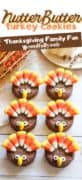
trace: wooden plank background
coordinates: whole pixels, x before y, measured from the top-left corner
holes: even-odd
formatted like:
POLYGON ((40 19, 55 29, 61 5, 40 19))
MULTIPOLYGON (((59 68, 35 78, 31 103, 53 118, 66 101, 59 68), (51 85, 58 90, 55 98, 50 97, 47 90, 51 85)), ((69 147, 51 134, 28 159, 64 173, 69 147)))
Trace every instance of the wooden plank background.
MULTIPOLYGON (((0 151, 0 179, 15 179, 42 180, 54 179, 55 180, 78 180, 82 179, 82 110, 81 112, 82 106, 82 70, 75 70, 74 72, 78 74, 80 79, 79 83, 78 83, 74 86, 73 93, 70 99, 79 109, 80 110, 80 114, 76 117, 75 118, 74 123, 72 127, 67 133, 68 133, 74 136, 80 145, 80 152, 75 153, 75 158, 73 162, 67 167, 62 169, 58 169, 53 167, 49 165, 45 159, 44 154, 44 150, 40 149, 37 153, 37 154, 36 158, 34 162, 28 166, 23 168, 14 166, 7 158, 6 156, 6 152, 1 146, 0 151)), ((34 71, 38 72, 41 77, 44 78, 48 71, 56 68, 56 66, 49 62, 47 60, 41 53, 40 51, 32 51, 27 58, 28 59, 27 64, 27 68, 34 71)), ((8 123, 8 119, 7 118, 4 114, 3 112, 4 108, 11 100, 15 98, 12 94, 11 91, 11 85, 6 83, 4 88, 1 89, 0 94, 0 117, 1 121, 6 121, 7 125, 3 127, 0 127, 0 143, 1 145, 3 141, 7 136, 7 135, 13 132, 8 123), (5 92, 5 96, 3 92, 3 90, 5 92)), ((39 116, 37 121, 37 125, 34 130, 31 131, 36 135, 36 138, 41 142, 46 139, 48 134, 52 132, 47 128, 45 124, 45 120, 44 116, 39 116)), ((45 85, 41 85, 38 95, 32 100, 41 108, 42 108, 47 105, 47 104, 50 99, 46 94, 45 91, 45 85)), ((22 69, 26 68, 24 64, 24 62, 20 68, 21 69, 22 69)))

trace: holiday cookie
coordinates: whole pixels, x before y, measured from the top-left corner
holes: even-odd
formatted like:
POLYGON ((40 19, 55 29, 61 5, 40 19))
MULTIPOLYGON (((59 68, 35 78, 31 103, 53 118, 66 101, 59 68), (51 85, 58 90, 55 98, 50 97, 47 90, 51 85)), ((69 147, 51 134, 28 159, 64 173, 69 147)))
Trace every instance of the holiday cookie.
POLYGON ((9 160, 13 163, 18 166, 25 166, 31 163, 35 158, 37 149, 40 148, 40 143, 38 142, 33 134, 29 133, 28 134, 24 131, 19 131, 19 132, 12 134, 8 137, 9 138, 5 140, 2 145, 7 151, 7 156, 9 160))
POLYGON ((48 140, 44 141, 46 142, 43 142, 42 146, 45 150, 45 156, 48 162, 52 165, 59 168, 65 167, 71 163, 74 158, 74 153, 79 150, 79 146, 71 136, 67 135, 67 136, 63 133, 52 133, 54 134, 50 134, 48 137, 48 140))
POLYGON ((28 103, 26 99, 20 99, 17 101, 15 100, 11 102, 10 106, 5 109, 5 113, 8 115, 10 124, 13 129, 17 131, 22 130, 28 131, 32 130, 35 126, 37 121, 37 115, 39 114, 39 110, 35 105, 34 103, 30 101, 28 103))
POLYGON ((17 98, 25 98, 30 99, 37 95, 39 88, 40 83, 41 85, 41 81, 38 75, 39 74, 37 74, 34 72, 33 72, 26 70, 22 70, 24 71, 16 72, 14 76, 12 76, 11 80, 12 86, 12 90, 14 94, 17 98))
POLYGON ((44 81, 46 84, 46 91, 49 97, 55 100, 60 98, 65 100, 69 98, 71 96, 73 88, 73 85, 78 82, 78 78, 77 76, 72 74, 72 72, 68 70, 64 70, 63 68, 59 68, 57 69, 55 70, 57 71, 50 71, 47 76, 46 76, 44 81))
POLYGON ((65 101, 60 99, 55 101, 51 101, 48 103, 48 107, 43 109, 42 111, 42 115, 43 113, 46 117, 46 123, 49 129, 50 129, 55 132, 60 132, 67 131, 72 125, 74 120, 74 116, 78 114, 79 114, 79 112, 77 108, 75 107, 74 106, 71 102, 67 101, 65 101))

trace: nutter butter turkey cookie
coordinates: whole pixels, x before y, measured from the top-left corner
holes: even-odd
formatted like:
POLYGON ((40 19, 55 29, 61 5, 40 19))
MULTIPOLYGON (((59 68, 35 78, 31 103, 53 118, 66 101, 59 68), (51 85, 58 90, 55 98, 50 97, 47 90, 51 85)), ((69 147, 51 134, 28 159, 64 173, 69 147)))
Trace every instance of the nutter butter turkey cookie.
POLYGON ((30 101, 28 103, 26 99, 20 99, 17 101, 15 100, 11 102, 9 106, 5 109, 5 113, 7 114, 9 118, 9 122, 12 128, 17 131, 22 130, 28 131, 32 130, 35 126, 37 121, 37 115, 39 114, 39 110, 34 103, 30 101))
POLYGON ((34 72, 27 70, 22 70, 24 71, 16 72, 14 76, 12 76, 11 80, 12 86, 12 90, 14 94, 17 98, 25 98, 30 99, 37 95, 39 88, 40 83, 41 85, 41 80, 36 72, 34 72))
POLYGON ((49 97, 53 99, 53 100, 60 99, 58 98, 66 100, 67 99, 71 96, 73 88, 73 85, 79 81, 77 80, 79 80, 77 76, 70 71, 68 70, 64 70, 63 68, 60 68, 56 69, 56 71, 50 71, 46 77, 45 77, 44 81, 46 84, 46 91, 49 97))
POLYGON ((73 138, 74 137, 68 136, 70 135, 66 135, 63 133, 53 133, 48 136, 48 140, 47 140, 42 143, 42 147, 44 148, 45 152, 45 156, 48 162, 53 166, 59 168, 65 167, 71 163, 74 158, 74 156, 75 152, 79 150, 79 146, 73 138))
POLYGON ((27 134, 25 131, 19 131, 19 132, 11 134, 3 143, 2 146, 6 149, 7 153, 7 156, 10 161, 14 164, 18 166, 25 166, 31 163, 32 163, 32 162, 35 158, 37 149, 41 148, 40 147, 40 144, 36 139, 34 135, 30 133, 27 134))
POLYGON ((42 114, 44 114, 46 118, 46 124, 48 127, 50 129, 55 132, 60 132, 67 131, 72 125, 74 121, 74 117, 79 114, 79 112, 77 108, 69 101, 66 101, 59 99, 60 100, 52 101, 49 102, 47 107, 42 110, 42 114))

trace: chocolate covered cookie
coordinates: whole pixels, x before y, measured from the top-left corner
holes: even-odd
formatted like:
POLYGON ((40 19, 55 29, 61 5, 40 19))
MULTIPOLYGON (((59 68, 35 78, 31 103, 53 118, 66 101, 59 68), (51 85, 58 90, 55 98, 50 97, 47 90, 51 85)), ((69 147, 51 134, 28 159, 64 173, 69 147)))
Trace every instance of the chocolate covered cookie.
POLYGON ((36 154, 36 151, 39 147, 40 149, 40 143, 35 139, 34 135, 33 135, 30 133, 27 134, 25 131, 19 131, 19 132, 12 134, 3 142, 3 147, 6 148, 7 152, 7 156, 10 161, 14 164, 18 166, 25 166, 31 163, 35 158, 36 154))
POLYGON ((56 69, 56 71, 50 71, 47 76, 46 76, 44 81, 46 84, 46 91, 49 97, 53 99, 53 100, 62 99, 66 100, 67 99, 71 96, 73 88, 74 83, 78 82, 78 78, 77 76, 72 74, 72 72, 68 70, 64 70, 63 68, 60 68, 56 69))
POLYGON ((22 70, 24 71, 16 72, 14 76, 12 76, 11 80, 12 86, 12 90, 14 94, 17 98, 25 98, 30 99, 37 95, 37 94, 39 90, 39 86, 41 83, 41 81, 38 75, 39 74, 37 74, 34 72, 33 72, 26 70, 22 70))
POLYGON ((67 102, 63 100, 60 99, 55 101, 51 101, 48 103, 48 107, 43 110, 43 114, 45 115, 46 119, 46 123, 49 129, 50 129, 55 132, 60 132, 67 131, 72 125, 74 120, 74 116, 78 114, 79 114, 79 112, 77 108, 75 107, 74 106, 71 102, 67 101, 67 102))
POLYGON ((79 146, 78 145, 72 137, 68 135, 67 136, 63 133, 52 133, 54 134, 50 134, 48 137, 48 141, 47 139, 45 142, 44 141, 42 145, 45 150, 45 156, 48 162, 53 166, 60 168, 65 167, 71 163, 74 158, 74 155, 75 151, 79 150, 79 146))
POLYGON ((30 101, 28 103, 26 99, 20 99, 17 101, 15 100, 11 102, 10 106, 5 109, 5 113, 9 116, 9 122, 12 128, 17 131, 22 130, 28 131, 32 130, 35 126, 37 121, 37 115, 39 114, 39 110, 35 105, 34 103, 30 101))

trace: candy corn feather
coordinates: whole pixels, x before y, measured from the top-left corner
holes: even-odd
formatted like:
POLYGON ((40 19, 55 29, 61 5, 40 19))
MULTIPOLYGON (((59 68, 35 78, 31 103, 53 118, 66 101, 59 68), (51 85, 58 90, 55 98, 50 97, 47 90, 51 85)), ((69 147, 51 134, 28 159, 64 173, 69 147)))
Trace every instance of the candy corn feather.
POLYGON ((74 152, 79 150, 80 149, 79 146, 74 139, 75 138, 70 137, 72 136, 66 135, 63 133, 53 133, 48 136, 48 140, 47 140, 42 143, 42 147, 46 150, 50 152, 52 152, 59 147, 65 151, 67 153, 74 153, 74 152))
POLYGON ((25 99, 20 99, 17 101, 13 101, 9 104, 11 105, 9 106, 5 109, 5 113, 9 116, 14 117, 18 117, 19 114, 23 113, 28 117, 32 117, 37 116, 40 112, 40 111, 33 102, 29 101, 29 102, 25 99))
POLYGON ((51 101, 49 102, 47 107, 44 109, 43 110, 43 114, 49 117, 53 117, 52 116, 54 117, 60 113, 66 117, 71 117, 79 114, 79 110, 69 101, 65 101, 60 99, 60 100, 55 101, 51 101))
POLYGON ((16 72, 14 76, 11 77, 11 82, 13 85, 20 86, 20 84, 24 84, 27 83, 33 87, 39 86, 41 84, 41 80, 38 75, 37 73, 29 71, 30 70, 25 70, 17 72, 16 72))
POLYGON ((16 133, 12 134, 8 137, 9 138, 5 140, 2 145, 6 150, 14 152, 14 150, 15 152, 17 147, 21 147, 22 148, 27 150, 25 151, 29 151, 30 148, 30 151, 34 151, 40 148, 41 147, 41 143, 40 145, 39 141, 37 141, 34 135, 30 133, 27 134, 25 131, 19 131, 16 133), (29 146, 29 150, 28 148, 29 146))
POLYGON ((55 70, 57 71, 50 71, 47 75, 44 80, 44 83, 48 84, 46 85, 55 86, 57 83, 62 82, 67 86, 72 85, 73 85, 73 84, 78 82, 79 80, 78 76, 72 73, 71 71, 63 69, 64 68, 59 68, 57 69, 55 70))

